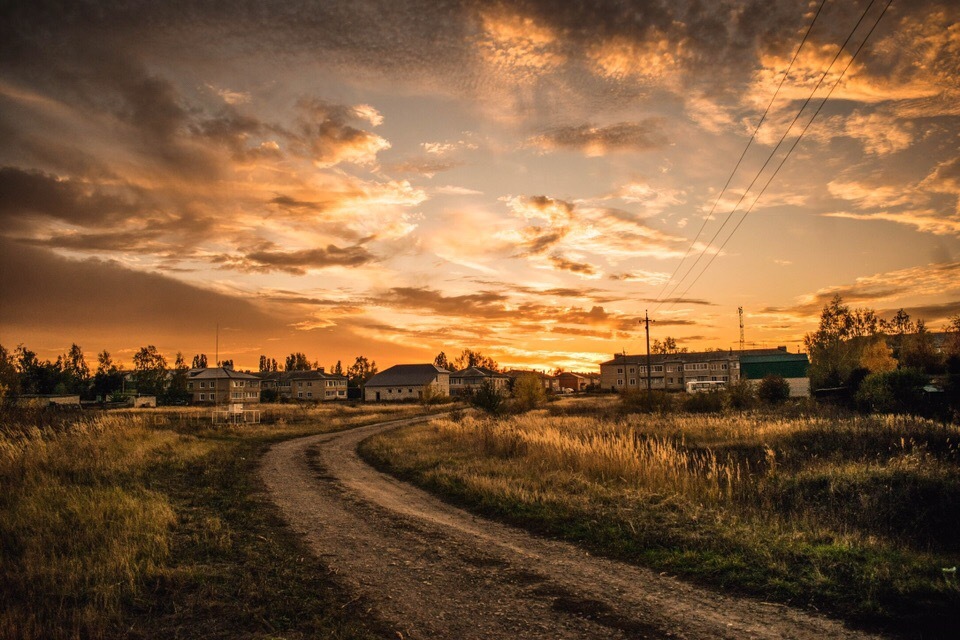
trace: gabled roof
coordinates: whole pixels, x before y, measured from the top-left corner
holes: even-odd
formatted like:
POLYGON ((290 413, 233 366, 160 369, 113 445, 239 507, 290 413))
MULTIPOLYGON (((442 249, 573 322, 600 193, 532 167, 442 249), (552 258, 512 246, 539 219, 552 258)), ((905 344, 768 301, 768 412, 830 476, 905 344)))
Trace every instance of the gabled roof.
POLYGON ((459 377, 473 377, 496 378, 508 378, 508 375, 483 367, 472 366, 458 371, 451 372, 451 375, 455 375, 459 377))
POLYGON ((260 380, 257 376, 247 373, 237 371, 227 368, 220 367, 214 368, 193 369, 188 372, 188 379, 192 380, 221 379, 260 380))
POLYGON ((449 375, 449 371, 432 364, 403 364, 395 365, 384 371, 375 375, 364 386, 401 386, 405 385, 418 386, 431 383, 443 374, 449 375))
POLYGON ((336 380, 345 381, 347 377, 340 375, 328 374, 323 371, 313 370, 307 371, 292 371, 286 373, 286 379, 291 381, 298 380, 336 380))

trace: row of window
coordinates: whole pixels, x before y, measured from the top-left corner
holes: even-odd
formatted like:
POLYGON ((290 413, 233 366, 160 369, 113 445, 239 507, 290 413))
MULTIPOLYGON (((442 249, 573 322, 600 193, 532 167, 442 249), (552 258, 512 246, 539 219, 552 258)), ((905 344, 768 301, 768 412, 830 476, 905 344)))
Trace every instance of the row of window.
MULTIPOLYGON (((681 384, 684 380, 681 378, 676 378, 671 377, 667 378, 653 378, 651 381, 651 385, 655 387, 664 385, 664 381, 668 384, 681 384)), ((694 379, 698 381, 707 381, 708 379, 714 381, 729 381, 729 376, 724 375, 722 376, 696 376, 694 379)), ((629 386, 637 386, 637 378, 629 378, 629 386)), ((618 386, 624 386, 624 379, 618 377, 617 382, 618 386)), ((641 379, 641 384, 645 384, 645 380, 641 379)))

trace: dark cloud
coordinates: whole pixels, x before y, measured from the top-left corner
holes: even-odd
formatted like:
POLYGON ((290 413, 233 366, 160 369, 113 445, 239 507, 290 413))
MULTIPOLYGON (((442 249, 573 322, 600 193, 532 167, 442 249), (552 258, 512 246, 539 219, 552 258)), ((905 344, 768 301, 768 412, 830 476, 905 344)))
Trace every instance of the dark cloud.
POLYGON ((23 332, 47 332, 67 340, 81 332, 109 339, 119 335, 134 336, 145 341, 153 340, 155 336, 165 336, 175 341, 184 334, 207 329, 219 321, 221 326, 266 332, 292 321, 270 316, 248 301, 197 287, 160 275, 130 270, 115 263, 94 259, 80 261, 66 259, 46 250, 28 247, 0 238, 0 320, 9 339, 23 332))
POLYGON ((543 132, 531 139, 531 144, 544 149, 573 149, 596 153, 604 153, 614 151, 644 151, 663 147, 668 143, 663 131, 666 119, 660 118, 649 118, 640 122, 624 122, 602 127, 586 124, 557 127, 543 132))
POLYGON ((141 210, 139 205, 129 197, 103 191, 98 187, 76 182, 38 171, 30 171, 12 167, 2 167, 0 171, 0 217, 7 219, 28 216, 45 216, 84 226, 99 226, 131 215, 141 210))
POLYGON ((126 231, 95 233, 76 233, 56 235, 39 239, 33 238, 20 240, 25 244, 53 248, 57 248, 88 252, 109 251, 121 252, 126 251, 132 251, 161 250, 166 247, 153 242, 161 235, 159 231, 153 230, 126 231))
POLYGON ((553 255, 549 257, 550 263, 556 268, 560 270, 567 271, 580 275, 587 276, 592 276, 597 274, 597 269, 592 265, 587 263, 574 261, 567 259, 560 255, 553 255))
POLYGON ((336 266, 359 266, 376 261, 377 257, 361 246, 338 247, 331 244, 324 248, 309 249, 296 251, 262 250, 247 253, 239 261, 229 258, 225 261, 230 267, 263 272, 282 271, 297 275, 303 275, 310 269, 320 269, 336 266))

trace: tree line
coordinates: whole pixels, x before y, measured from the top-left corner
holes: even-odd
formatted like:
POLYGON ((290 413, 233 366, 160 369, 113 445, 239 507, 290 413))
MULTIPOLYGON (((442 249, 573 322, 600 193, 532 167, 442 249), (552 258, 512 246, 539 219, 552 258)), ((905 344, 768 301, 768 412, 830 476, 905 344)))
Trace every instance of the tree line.
POLYGON ((839 295, 823 308, 817 330, 806 335, 803 341, 810 358, 809 374, 812 390, 838 389, 851 401, 864 410, 921 413, 923 387, 933 379, 943 384, 947 401, 956 411, 960 394, 960 314, 951 317, 942 336, 937 336, 928 329, 923 319, 915 320, 902 308, 889 320, 880 318, 871 308, 850 308, 839 295))

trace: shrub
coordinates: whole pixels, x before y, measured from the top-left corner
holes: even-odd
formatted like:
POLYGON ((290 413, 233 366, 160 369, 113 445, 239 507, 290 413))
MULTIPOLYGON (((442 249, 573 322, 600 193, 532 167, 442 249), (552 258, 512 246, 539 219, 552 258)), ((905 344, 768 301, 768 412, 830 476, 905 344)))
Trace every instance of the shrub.
POLYGON ((663 391, 653 391, 649 393, 645 390, 629 390, 620 394, 621 410, 626 413, 636 413, 640 412, 649 413, 667 413, 675 410, 674 398, 669 394, 663 391))
POLYGON ((691 413, 718 413, 723 411, 725 394, 722 390, 715 390, 707 392, 695 393, 688 394, 683 403, 684 410, 691 413))
POLYGON ((756 393, 753 385, 748 379, 741 379, 729 387, 727 393, 727 404, 729 408, 736 410, 746 410, 752 408, 756 401, 756 393))
POLYGON ((925 409, 923 399, 923 387, 927 382, 927 377, 919 371, 912 369, 900 369, 895 371, 874 373, 867 376, 856 393, 855 402, 859 410, 867 412, 923 415, 925 409))
POLYGON ((538 376, 530 374, 525 374, 516 379, 513 386, 514 404, 517 411, 522 412, 534 409, 545 401, 545 392, 538 376))
POLYGON ((768 404, 775 405, 781 404, 789 398, 790 394, 790 389, 789 384, 781 375, 775 374, 769 374, 761 380, 758 386, 757 395, 762 401, 768 404))
POLYGON ((504 397, 489 380, 484 380, 474 392, 469 400, 473 406, 491 415, 496 415, 503 411, 504 405, 504 397))

